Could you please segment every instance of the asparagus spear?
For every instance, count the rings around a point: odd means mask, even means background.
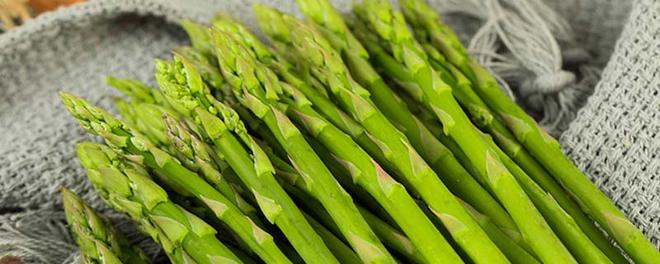
[[[430,221],[418,207],[413,199],[401,184],[397,182],[384,170],[363,150],[345,134],[325,120],[308,106],[302,105],[291,106],[292,117],[296,122],[307,128],[308,132],[325,145],[339,162],[348,170],[350,179],[369,193],[388,214],[393,218],[396,223],[410,239],[415,246],[428,261],[432,262],[453,253],[452,249]]]
[[[122,117],[124,122],[130,127],[143,135],[158,146],[167,149],[169,148],[171,144],[164,130],[164,125],[161,116],[166,113],[175,117],[179,118],[179,115],[173,111],[160,92],[137,80],[115,78],[110,75],[107,79],[107,83],[123,93],[130,98],[130,102],[118,97],[114,99],[115,105]]]
[[[350,196],[345,192],[305,140],[300,132],[282,112],[275,101],[286,87],[280,82],[275,74],[266,67],[258,64],[244,46],[243,48],[231,33],[219,30],[213,31],[222,73],[233,88],[239,100],[265,123],[286,151],[291,161],[299,172],[313,194],[329,212],[344,234],[353,248],[363,261],[370,263],[395,263],[393,259],[359,213]]]
[[[338,55],[322,36],[310,27],[292,18],[272,9],[260,7],[258,17],[266,34],[276,41],[295,49],[311,75],[326,86],[338,101],[341,107],[359,121],[380,146],[382,152],[389,162],[395,166],[402,182],[408,183],[415,191],[419,193],[445,225],[454,238],[475,262],[508,262],[504,256],[456,200],[428,165],[411,146],[407,139],[371,102],[366,91],[354,81]],[[291,33],[287,28],[295,28]],[[454,254],[455,260],[459,260],[458,256]]]
[[[349,171],[351,180],[369,193],[387,212],[410,238],[423,255],[430,260],[440,259],[453,251],[441,235],[418,207],[415,202],[402,185],[397,182],[384,170],[356,143],[347,135],[326,120],[312,108],[305,96],[294,89],[283,91],[279,101],[288,107],[285,113],[296,123],[315,138],[324,144]],[[231,31],[231,25],[225,24],[223,28]],[[250,43],[243,42],[247,47]],[[221,26],[217,22],[216,26]],[[236,31],[238,26],[234,27]]]
[[[512,263],[537,263],[537,260],[530,254],[531,250],[525,244],[520,241],[519,234],[514,235],[519,239],[514,241],[511,235],[505,233],[486,216],[480,213],[467,203],[459,199],[459,201],[470,215],[474,218],[491,239],[506,256]],[[367,202],[370,209],[376,211],[381,218],[386,219],[390,216],[380,208],[377,203],[370,202],[370,197],[364,197],[360,188],[349,188],[354,186],[350,179],[349,173],[340,165],[332,165],[338,162],[333,162],[333,157],[328,157],[321,154],[324,153],[331,153],[321,145],[310,140],[310,144],[314,147],[316,152],[321,156],[332,171],[340,181],[354,197],[358,197],[361,202]],[[398,241],[393,241],[387,240],[388,236],[383,234],[377,227],[372,227],[378,223],[372,223],[366,215],[365,218],[380,238],[386,240],[386,246],[397,248],[402,248],[405,244],[399,245],[395,243]],[[415,201],[423,208],[428,208],[420,200]],[[433,213],[426,209],[424,213],[433,218]],[[399,250],[397,252],[405,256],[411,253]],[[434,224],[440,228],[443,226],[441,222],[436,221]],[[417,259],[413,256],[407,256],[412,260]],[[416,252],[414,254],[418,255],[420,253]]]
[[[127,96],[134,102],[140,102],[156,104],[162,104],[166,103],[162,95],[158,90],[151,87],[137,80],[117,78],[118,77],[109,76],[105,79],[107,83]]]
[[[383,241],[386,246],[392,249],[398,254],[418,263],[425,263],[434,262],[426,259],[407,237],[396,228],[399,228],[395,221],[391,220],[390,216],[365,190],[354,183],[350,173],[325,146],[306,134],[306,138],[315,151],[322,159],[341,184],[353,196],[357,198],[360,202],[369,204],[371,209],[376,210],[384,217],[394,224],[390,224],[372,215],[368,210],[358,205],[360,212],[379,238]],[[281,180],[285,182],[285,189],[295,197],[307,210],[311,212],[335,233],[340,235],[340,232],[326,211],[308,193],[305,189],[305,185],[299,180],[301,177],[292,166],[272,153],[265,149],[266,152],[271,158]]]
[[[492,222],[487,216],[483,215],[477,211],[470,205],[459,199],[459,200],[468,213],[473,217],[503,253],[514,263],[537,263],[537,260],[530,254],[531,250],[519,239],[514,241],[511,237],[512,235],[507,234]],[[333,166],[333,157],[328,157],[321,154],[324,153],[331,153],[321,145],[310,140],[310,144],[314,147],[316,152],[321,156],[332,171],[340,181],[354,197],[358,197],[361,202],[366,202],[370,204],[369,208],[378,212],[379,217],[386,219],[390,217],[380,207],[377,203],[371,203],[369,197],[364,197],[360,188],[349,188],[354,186],[351,181],[349,174],[340,164]],[[387,246],[397,249],[405,249],[406,242],[397,244],[396,240],[393,241],[377,227],[373,227],[378,223],[373,223],[366,215],[365,218],[375,231],[378,236],[385,241]],[[419,255],[419,252],[408,252],[400,250],[397,252],[411,260],[416,260],[415,255]],[[424,213],[433,218],[433,213],[426,209]],[[416,201],[423,209],[428,207],[420,201]],[[442,223],[436,221],[435,225],[442,228]],[[512,237],[520,237],[519,233]],[[408,254],[416,254],[411,256]]]
[[[348,29],[342,17],[327,0],[297,0],[303,13],[318,26],[322,28],[321,32],[335,49],[340,52],[345,63],[356,80],[360,84],[370,92],[370,97],[381,112],[401,130],[409,140],[411,144],[429,164],[452,192],[491,217],[498,225],[515,233],[517,228],[509,216],[499,203],[478,184],[458,162],[448,149],[432,135],[410,111],[369,63],[369,55],[362,45]]]
[[[385,222],[362,207],[358,206],[361,213],[382,241],[395,252],[406,258],[409,261],[416,263],[433,263],[445,259],[435,259],[429,260],[419,252],[417,248],[413,245],[411,240],[402,233]],[[339,228],[332,221],[327,211],[322,208],[317,201],[306,192],[296,186],[290,185],[286,187],[288,192],[291,193],[302,206],[304,208],[314,216],[332,231],[336,234],[340,234]]]
[[[241,25],[226,17],[218,17],[213,25],[233,27],[237,31],[242,33],[246,45],[252,48],[255,54],[261,62],[270,64],[272,68],[278,70],[278,74],[296,87],[312,101],[313,106],[318,109],[330,120],[352,136],[362,146],[368,147],[372,145],[377,147],[360,126],[340,110],[334,107],[333,103],[310,87],[303,81],[290,72],[291,68],[285,61],[281,61],[277,56],[270,53],[262,46],[257,38]],[[392,224],[397,224],[391,218],[366,191],[356,186],[350,178],[350,173],[339,163],[334,158],[329,150],[311,138],[308,141],[338,180],[353,196],[358,198],[363,203],[367,204],[372,210],[376,210]],[[258,131],[261,136],[267,140],[274,137],[267,131],[263,131],[259,121],[249,115],[241,114],[243,108],[237,108],[236,110],[252,129]],[[505,212],[494,199],[486,193],[492,203],[484,202],[484,200],[470,199],[490,213],[494,207],[500,210],[506,218],[501,219],[509,219]],[[524,246],[520,239],[520,234],[509,228],[506,233]],[[265,148],[266,152],[278,168],[278,157],[274,156]],[[480,197],[473,194],[467,198]],[[272,146],[278,146],[277,141],[273,144],[269,142]],[[378,236],[382,238],[379,232],[375,230]],[[393,246],[388,242],[386,246]],[[476,182],[477,187],[481,188]],[[405,255],[406,253],[398,252]],[[460,169],[464,171],[459,165]]]
[[[607,263],[611,261],[597,247],[589,239],[577,225],[573,218],[562,209],[552,196],[548,194],[540,187],[513,161],[494,143],[489,144],[498,154],[507,168],[516,178],[530,198],[544,216],[553,229],[568,247],[576,258],[582,262],[589,263]],[[440,137],[444,137],[442,129],[440,125],[434,125],[434,118],[430,116],[431,120],[423,120],[432,131]],[[395,67],[395,61],[388,64],[390,69]],[[421,115],[429,118],[430,114],[424,113]],[[481,118],[483,122],[489,118]],[[404,77],[401,79],[408,79],[411,77]],[[455,152],[460,152],[460,149],[456,149]],[[489,114],[485,110],[484,115]]]
[[[333,222],[331,217],[313,197],[309,195],[304,185],[299,180],[301,177],[291,165],[275,156],[266,150],[266,152],[271,158],[284,187],[296,200],[300,204],[317,218],[334,233],[341,235],[338,227]],[[408,238],[398,230],[360,206],[358,205],[360,212],[379,238],[389,247],[399,254],[416,263],[430,263],[436,260],[427,260]],[[339,180],[354,196],[358,190],[355,184],[351,182],[350,175],[343,166],[337,165],[342,167],[331,171],[339,178],[344,180]],[[325,159],[325,156],[333,160],[332,154],[323,156],[320,152],[324,151],[329,152],[324,146],[313,139],[309,139],[310,143],[321,157],[324,157],[324,162],[329,163],[329,167],[337,161]]]
[[[487,139],[488,143],[498,154],[506,166],[512,173],[551,226],[573,254],[581,263],[610,263],[612,262],[582,231],[571,216],[563,210],[551,195],[547,193],[532,180],[527,176],[525,172],[495,144],[489,135],[482,135]],[[437,135],[442,136],[442,126],[433,118],[427,118],[422,121]],[[423,113],[424,116],[429,116],[429,113]]]
[[[337,259],[341,263],[363,263],[360,259],[350,247],[349,247],[332,233],[314,219],[309,215],[303,211],[302,213],[310,224],[319,235],[325,244]],[[281,164],[288,164],[275,155],[269,147],[262,144],[260,144],[264,149],[268,156],[277,168],[278,161]],[[294,168],[291,167],[291,171],[287,172],[278,171],[276,174],[280,180],[290,176],[284,176],[282,175],[292,173],[297,174]],[[256,205],[256,200],[252,199],[249,201]],[[294,260],[293,263],[300,263]],[[302,258],[299,262],[302,263]],[[278,159],[276,161],[272,158]],[[260,121],[259,119],[254,121]],[[293,176],[294,178],[299,176]],[[249,123],[249,121],[245,123]]]
[[[578,202],[582,209],[605,229],[624,250],[637,262],[648,263],[660,258],[660,254],[644,236],[616,207],[562,152],[558,142],[547,134],[542,128],[502,91],[497,82],[492,75],[469,56],[452,30],[441,22],[436,14],[432,14],[421,1],[410,2],[411,17],[416,16],[423,25],[429,29],[429,37],[432,43],[447,55],[448,60],[458,67],[474,84],[476,91],[493,110],[505,123],[517,139],[552,175]],[[609,243],[580,217],[579,224],[589,235],[608,255],[611,259],[619,263],[626,262]],[[571,209],[570,214],[575,210]]]
[[[304,211],[303,212],[304,216],[321,238],[340,263],[362,263],[362,262],[355,252],[341,240],[337,237],[329,230]],[[301,183],[294,180],[300,178],[300,177],[296,170],[283,160],[276,156],[269,147],[260,143],[266,153],[273,163],[276,168],[276,176],[280,182],[288,182],[288,184],[295,184],[292,182]],[[283,164],[287,168],[286,171],[281,169]],[[340,234],[339,230],[333,230],[335,233]],[[290,188],[285,185],[285,189]],[[328,217],[329,221],[332,221],[330,217]]]
[[[504,163],[507,168],[515,177],[553,229],[571,252],[580,263],[613,263],[583,232],[572,217],[563,210],[552,196],[546,192],[540,187],[512,160],[500,149],[497,146],[488,135],[483,135],[487,137],[490,144]]]
[[[324,242],[342,264],[356,264],[363,263],[357,254],[348,246],[325,227],[318,222],[316,220],[306,213],[304,213],[306,219],[314,228],[319,234],[322,238]]]
[[[256,199],[260,209],[268,220],[278,226],[304,260],[311,263],[337,263],[337,261],[318,235],[305,219],[300,211],[274,178],[272,165],[261,149],[247,133],[242,122],[231,108],[214,99],[209,90],[202,81],[200,76],[190,64],[184,63],[181,58],[175,56],[175,61],[170,63],[163,61],[157,61],[157,78],[163,92],[168,100],[177,111],[191,118],[204,134],[204,138],[219,152],[244,183],[248,186]]]
[[[482,179],[490,188],[512,217],[522,234],[526,242],[530,244],[535,253],[542,261],[574,263],[574,259],[545,221],[532,202],[510,172],[506,168],[492,148],[481,138],[477,130],[472,124],[453,97],[451,88],[441,80],[428,62],[425,52],[412,36],[401,13],[393,10],[389,2],[378,0],[366,0],[354,9],[360,18],[370,26],[386,44],[389,51],[397,61],[405,65],[410,72],[423,94],[421,103],[425,104],[442,121],[444,133],[454,139],[464,152],[469,154],[470,161],[478,168],[479,174]]]
[[[327,148],[307,134],[304,135],[306,139],[328,168],[336,178],[339,183],[354,197],[361,203],[368,206],[372,210],[377,210],[381,217],[387,218],[387,222],[396,225],[395,221],[380,207],[375,199],[364,190],[355,184],[352,180],[349,172],[333,155]],[[296,170],[271,149],[271,145],[265,145],[265,142],[259,142],[276,169],[278,177],[287,181],[291,184],[304,189],[305,185],[298,181],[300,177]],[[252,115],[245,115],[248,110],[241,108],[235,108],[241,117],[249,126],[252,131],[261,129],[265,124]],[[273,137],[269,130],[262,134],[267,137]]]
[[[142,167],[126,162],[115,152],[106,146],[89,142],[78,143],[76,150],[79,158],[86,170],[90,181],[105,201],[113,208],[130,216],[145,231],[162,246],[173,263],[188,263],[192,261],[199,263],[215,263],[219,262],[234,263],[242,263],[233,253],[215,238],[216,231],[200,219],[170,201],[166,192],[150,179]]]
[[[249,216],[255,222],[259,223],[259,217],[255,208],[242,197],[239,194],[231,184],[220,171],[216,163],[219,157],[212,157],[213,153],[209,146],[202,142],[194,132],[189,129],[187,125],[174,119],[172,116],[166,114],[163,117],[166,127],[167,134],[170,139],[175,150],[177,158],[188,168],[202,175],[207,182],[213,186],[229,199],[245,214]]]
[[[363,207],[358,207],[361,213],[369,224],[377,234],[380,239],[385,241],[386,245],[409,260],[418,263],[430,263],[434,261],[427,261],[420,252],[418,248],[413,244],[411,240],[398,230],[379,218]]]
[[[525,264],[540,263],[537,259],[527,251],[513,241],[491,221],[491,219],[477,211],[474,207],[463,201],[459,200],[463,205],[471,216],[476,220],[488,235],[497,245],[511,262],[515,264]]]
[[[107,220],[98,215],[95,211],[73,192],[66,188],[62,188],[61,191],[65,215],[74,239],[80,248],[82,257],[84,263],[149,263],[151,262],[145,254],[138,248],[130,245],[127,239]]]
[[[218,89],[222,87],[225,83],[224,79],[219,71],[217,67],[213,62],[215,62],[215,57],[213,56],[208,57],[202,53],[195,49],[190,47],[185,46],[176,49],[174,53],[190,62],[199,72],[202,77],[203,81],[210,87]]]
[[[119,110],[123,117],[126,118],[128,114],[133,116],[129,118],[133,124],[132,128],[139,132],[146,137],[157,146],[163,149],[170,151],[172,144],[166,132],[164,123],[162,117],[165,113],[171,116],[177,116],[175,111],[156,104],[138,102],[136,103],[128,103],[128,107],[132,108],[128,112]],[[120,101],[116,100],[116,104]]]
[[[224,196],[205,181],[200,176],[181,165],[179,161],[162,150],[158,149],[149,141],[135,134],[120,121],[103,110],[91,105],[84,100],[63,92],[61,94],[62,100],[72,114],[88,132],[104,137],[107,144],[128,156],[133,160],[145,165],[154,171],[167,184],[181,195],[194,197],[210,209],[218,219],[229,226],[232,231],[258,255],[265,260],[277,263],[290,263],[274,242],[272,236],[260,228]]]
[[[209,58],[213,57],[215,53],[215,50],[212,43],[209,28],[203,25],[194,22],[190,20],[184,19],[180,23],[183,28],[186,32],[192,44],[193,48],[200,52],[203,55]]]
[[[485,135],[491,146],[496,152],[507,168],[516,178],[522,187],[556,233],[576,258],[578,261],[586,263],[611,263],[607,256],[594,244],[577,224],[573,217],[566,212],[557,202],[553,196],[548,193],[529,177],[527,173],[523,170],[505,153],[493,142],[490,136]],[[463,104],[467,105],[468,112],[473,115],[473,121],[500,139],[501,146],[508,150],[516,156],[520,157],[525,155],[516,155],[514,154],[519,151],[521,147],[512,136],[507,138],[508,131],[503,126],[499,127],[487,107],[471,89],[460,84],[452,87],[459,87],[454,93],[459,101]],[[457,79],[462,77],[460,72],[455,72]],[[470,100],[464,100],[466,96],[474,98]],[[499,131],[507,131],[499,134],[496,128],[500,128]],[[442,67],[439,65],[433,67]],[[442,133],[440,130],[436,133]]]
[[[471,87],[478,82],[466,62],[472,60],[451,29],[442,24],[441,20],[435,12],[429,12],[430,8],[423,0],[402,1],[402,8],[404,15],[411,23],[420,42],[427,42],[429,50],[442,56],[440,51],[448,55],[448,61],[444,63],[457,79],[457,85],[454,93],[461,104],[466,106],[472,116],[482,116],[478,118],[473,118],[480,127],[492,135],[497,144],[535,181],[545,190],[550,193],[567,213],[571,215],[579,226],[610,259],[617,263],[627,263],[627,261],[594,224],[571,197],[559,184],[525,148],[519,144],[515,137],[501,120],[476,93]],[[454,63],[464,69],[472,78],[468,79],[461,70],[448,62]]]
[[[175,155],[182,164],[187,168],[198,173],[215,188],[228,198],[245,214],[251,217],[253,221],[259,222],[256,210],[242,198],[220,172],[217,163],[221,162],[218,157],[212,158],[212,154],[206,145],[199,140],[188,127],[175,120],[181,117],[175,112],[163,106],[167,103],[161,100],[159,105],[143,102],[127,102],[122,99],[116,99],[115,103],[120,112],[129,125],[139,131],[153,142],[157,142],[159,146],[167,150],[171,155]],[[134,97],[133,101],[140,100]]]

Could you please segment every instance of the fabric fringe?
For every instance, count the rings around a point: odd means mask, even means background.
[[[483,23],[470,40],[467,48],[475,58],[493,72],[506,93],[525,107],[530,112],[537,113],[536,118],[544,128],[554,136],[559,136],[568,126],[575,116],[576,112],[584,102],[584,94],[589,94],[594,86],[592,70],[583,70],[586,66],[578,65],[590,59],[587,51],[576,46],[574,34],[567,21],[540,0],[433,0],[432,4],[443,14],[454,14],[471,16],[480,19]],[[572,72],[563,68],[570,64],[579,72]]]

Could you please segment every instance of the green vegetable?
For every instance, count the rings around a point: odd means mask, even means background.
[[[78,143],[76,150],[79,159],[85,168],[89,179],[92,184],[109,206],[128,215],[139,224],[142,230],[146,232],[157,242],[161,245],[173,263],[188,263],[192,261],[199,263],[216,263],[221,260],[227,263],[242,263],[236,256],[215,237],[216,231],[200,219],[170,201],[166,192],[150,179],[144,168],[132,163],[127,162],[109,147],[91,142]],[[82,114],[82,108],[75,114]],[[79,108],[85,107],[79,104],[75,105]],[[68,102],[73,98],[67,98]]]
[[[342,241],[338,238],[324,226],[322,225],[309,215],[305,213],[304,214],[307,220],[314,228],[319,234],[322,238],[324,242],[333,253],[338,260],[343,264],[354,264],[363,263],[357,254],[349,247]]]
[[[180,22],[181,25],[188,35],[194,49],[195,49],[205,56],[212,58],[215,53],[215,49],[213,46],[210,34],[209,28],[203,25],[185,19]]]
[[[501,227],[516,233],[517,227],[506,211],[501,206],[483,187],[478,184],[458,162],[448,149],[440,142],[434,136],[407,108],[405,104],[390,88],[372,66],[369,61],[369,55],[362,45],[348,29],[339,13],[325,0],[297,0],[303,13],[321,28],[321,32],[335,49],[340,52],[342,58],[356,81],[369,91],[370,98],[380,111],[409,139],[410,143],[435,171],[450,191],[476,207],[481,211],[488,215]],[[309,99],[315,104],[315,100]]]
[[[518,140],[564,187],[579,203],[584,211],[612,236],[617,243],[638,263],[651,263],[660,258],[660,254],[646,238],[616,207],[562,152],[558,142],[550,136],[543,129],[500,89],[499,85],[491,74],[467,55],[452,31],[447,27],[442,27],[444,34],[433,37],[433,43],[440,46],[442,37],[449,46],[443,52],[447,50],[456,54],[457,59],[453,60],[452,56],[446,57],[474,81],[476,91],[504,122]],[[623,261],[616,251],[606,244],[592,230],[589,235],[603,248],[607,249],[608,255],[619,262]]]
[[[471,170],[476,170],[470,163],[466,155],[465,155],[454,141],[443,133],[442,126],[437,120],[435,116],[422,106],[417,103],[416,101],[405,94],[401,93],[399,95],[409,108],[412,111],[417,115],[425,126],[445,145],[454,153],[460,162]],[[523,240],[520,233],[507,229],[498,226],[498,228],[519,246],[530,253],[533,251]],[[481,221],[481,218],[475,217],[473,213],[469,213],[477,220],[482,227],[496,243],[500,243],[490,235],[494,232],[489,232],[491,219],[487,215],[483,215],[489,218],[488,226],[484,225],[485,222]],[[477,210],[470,204],[464,201],[459,201],[464,204],[468,204],[476,210],[479,214],[483,214]],[[471,208],[464,207],[470,212]]]
[[[182,122],[175,120],[171,115],[164,115],[163,118],[166,125],[166,130],[169,137],[176,152],[176,156],[187,168],[196,172],[203,176],[206,181],[217,189],[235,205],[246,215],[256,222],[259,218],[256,209],[241,196],[235,189],[231,182],[227,180],[221,172],[217,164],[219,157],[214,157],[214,152],[209,146],[202,142],[194,132],[189,129],[187,125]]]
[[[247,132],[242,122],[234,111],[214,98],[193,66],[180,57],[176,57],[174,62],[157,61],[157,79],[165,96],[175,109],[185,116],[189,116],[200,129],[206,141],[222,156],[244,184],[248,187],[255,198],[261,211],[268,221],[277,225],[304,260],[311,263],[336,263],[337,261],[318,235],[305,219],[301,212],[275,179],[272,166],[262,150]]]
[[[128,240],[107,220],[98,215],[94,209],[87,205],[83,200],[70,190],[62,187],[61,192],[65,215],[74,239],[80,248],[83,262],[88,263],[127,263],[132,264],[147,263],[151,262],[145,254],[138,248],[130,245]]]
[[[540,187],[510,158],[495,144],[489,135],[483,135],[486,139],[491,147],[496,151],[506,166],[513,174],[539,210],[564,243],[578,260],[585,263],[612,263],[600,250],[583,232],[572,217],[562,209],[552,196],[547,193]],[[425,119],[423,123],[438,135],[442,135],[442,126],[433,119]]]
[[[216,61],[214,56],[207,57],[204,54],[193,48],[184,46],[176,49],[174,53],[194,65],[194,67],[198,70],[204,81],[210,88],[216,89],[220,89],[225,83],[224,79],[218,69]]]
[[[316,80],[324,84],[326,88],[343,110],[351,114],[353,118],[359,121],[379,147],[384,156],[390,164],[394,165],[402,181],[410,185],[428,203],[445,225],[454,238],[470,255],[477,262],[481,261],[493,263],[501,262],[508,263],[505,257],[461,206],[428,165],[412,147],[407,139],[370,101],[368,92],[353,80],[338,54],[317,31],[295,19],[271,9],[259,8],[259,18],[264,32],[274,40],[295,49],[305,67]],[[451,260],[460,262],[459,257],[454,254]],[[447,244],[444,252],[451,252]],[[436,260],[438,257],[430,257],[429,260]],[[416,239],[409,235],[409,239]],[[291,32],[286,29],[293,28]]]
[[[338,228],[333,222],[327,211],[323,210],[319,203],[304,190],[305,186],[302,182],[297,180],[301,177],[293,167],[270,152],[266,150],[278,172],[279,178],[286,183],[284,186],[296,199],[301,204],[336,234],[341,234]],[[375,216],[362,207],[358,206],[360,212],[379,238],[383,241],[385,245],[409,260],[418,263],[427,263],[434,262],[427,260],[406,236],[386,222]],[[354,183],[349,172],[334,156],[326,147],[312,138],[307,139],[316,152],[323,160],[342,185],[355,197],[359,197],[361,202],[368,200],[373,202],[375,210],[381,210],[383,214],[389,216],[375,200],[365,191]]]
[[[463,201],[459,200],[463,205],[471,216],[477,221],[482,228],[513,264],[525,264],[540,263],[536,258],[518,244],[512,241],[510,237],[493,223],[490,218],[482,214],[470,205]]]
[[[428,260],[423,262],[432,262],[441,256],[454,252],[430,221],[418,207],[413,199],[401,184],[397,182],[383,169],[347,135],[342,132],[324,119],[307,105],[290,105],[293,119],[307,129],[310,134],[325,145],[339,163],[345,167],[349,174],[350,179],[369,193],[378,203],[394,220],[399,227],[403,230],[413,243]]]
[[[283,91],[283,95],[279,96],[279,102],[287,105],[286,114],[303,129],[327,147],[334,156],[350,172],[349,177],[351,181],[360,186],[369,193],[388,214],[392,216],[395,221],[410,238],[417,247],[429,260],[440,259],[444,254],[443,252],[451,249],[445,242],[444,249],[442,244],[443,238],[430,221],[417,206],[415,202],[402,185],[398,183],[356,143],[346,134],[325,119],[311,107],[310,103],[305,96],[294,89],[287,91]],[[220,24],[219,20],[215,25],[233,29],[239,31],[243,27],[230,21]],[[243,36],[243,39],[251,38],[252,42],[244,40],[243,44],[248,48],[257,39],[253,36]],[[250,50],[257,50],[257,46]],[[297,78],[292,75],[288,78]]]
[[[219,220],[228,225],[233,232],[254,251],[261,257],[276,263],[290,263],[274,242],[272,236],[256,225],[251,219],[246,216],[228,199],[210,185],[198,175],[181,165],[179,161],[164,151],[157,148],[149,141],[133,133],[120,121],[101,109],[91,105],[82,99],[65,93],[61,93],[62,100],[75,118],[90,132],[104,137],[108,145],[121,152],[135,162],[145,165],[151,169],[167,184],[181,195],[194,197],[209,208]]]
[[[364,208],[359,207],[361,213],[380,239],[385,241],[386,245],[391,248],[396,252],[404,256],[411,261],[418,263],[430,263],[434,261],[427,261],[420,252],[418,248],[414,245],[412,241],[402,233]]]
[[[497,146],[487,134],[488,139],[491,146],[497,153],[507,168],[516,178],[522,187],[553,229],[562,240],[566,246],[580,263],[613,263],[583,232],[576,223],[574,219],[563,210],[553,197],[536,184],[522,169],[501,150]]]
[[[483,76],[481,82],[474,72],[488,73],[482,69],[472,70],[473,67],[482,67],[474,63],[467,52],[451,29],[443,24],[436,12],[429,12],[431,7],[421,0],[407,0],[402,2],[403,13],[415,30],[416,36],[421,42],[426,42],[428,48],[437,53],[442,52],[446,58],[446,65],[457,79],[458,83],[454,92],[459,102],[467,108],[477,124],[491,134],[498,145],[539,185],[553,196],[566,212],[571,215],[578,225],[601,250],[612,260],[616,263],[627,263],[627,261],[588,217],[579,207],[577,203],[562,188],[532,155],[522,146],[518,142],[516,138],[500,120],[498,115],[489,108],[487,103],[482,100],[472,89],[472,85],[487,84],[498,85],[492,77]],[[466,93],[462,97],[457,92]],[[460,102],[463,97],[465,102]],[[491,80],[485,82],[486,78]]]
[[[234,33],[215,28],[214,35],[221,71],[230,85],[234,88],[236,96],[243,105],[250,110],[264,122],[288,154],[290,160],[299,172],[313,194],[329,212],[344,234],[348,238],[349,243],[364,262],[371,263],[395,263],[393,259],[366,223],[353,203],[351,197],[345,192],[305,140],[300,132],[278,107],[275,102],[285,89],[291,88],[279,81],[275,74],[263,65],[259,64],[246,48],[241,45]]]
[[[385,44],[388,50],[398,62],[403,64],[413,77],[421,96],[413,97],[428,107],[443,124],[443,132],[451,137],[468,156],[471,162],[477,168],[482,181],[486,183],[514,220],[525,240],[532,248],[534,252],[542,261],[551,262],[575,263],[574,259],[555,234],[510,172],[506,168],[492,148],[482,139],[477,130],[457,103],[453,96],[451,87],[441,80],[428,62],[426,55],[420,44],[416,42],[408,28],[401,13],[393,10],[389,2],[378,0],[366,0],[354,9],[358,16],[374,30]]]
[[[164,103],[164,100],[162,96],[159,91],[139,81],[130,79],[124,79],[111,76],[108,76],[106,80],[108,84],[121,92],[132,99],[135,102],[155,103],[158,104]]]

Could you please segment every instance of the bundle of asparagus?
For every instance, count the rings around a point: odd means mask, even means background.
[[[354,8],[355,16],[344,17],[325,0],[297,0],[307,20],[302,20],[262,5],[255,5],[257,19],[272,46],[265,45],[246,27],[224,13],[214,17],[211,28],[188,21],[181,22],[193,45],[174,49],[172,60],[156,60],[157,90],[135,80],[108,77],[108,82],[129,97],[115,99],[121,120],[82,99],[62,92],[63,103],[86,130],[103,138],[106,144],[80,142],[77,152],[91,182],[111,208],[124,213],[160,245],[173,263],[464,263],[654,263],[660,261],[660,253],[568,159],[555,141],[502,92],[493,76],[471,58],[452,31],[423,0],[402,0],[400,12],[384,0],[365,0]],[[143,253],[133,248],[76,196],[65,190],[63,194],[70,224],[87,262],[147,263]]]

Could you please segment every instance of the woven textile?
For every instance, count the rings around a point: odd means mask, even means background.
[[[660,1],[645,0],[637,3],[630,16],[630,20],[625,27],[615,47],[615,51],[603,72],[602,77],[585,107],[580,111],[577,118],[561,138],[565,150],[581,169],[591,176],[594,181],[624,212],[634,223],[642,228],[657,246],[660,242],[660,63]]]
[[[155,85],[153,58],[169,56],[170,50],[187,42],[185,34],[175,23],[184,17],[206,23],[216,11],[223,11],[241,18],[251,27],[256,29],[251,8],[253,1],[172,0],[166,1],[115,0],[111,1],[93,1],[43,15],[16,30],[0,36],[0,256],[8,253],[20,256],[30,263],[67,263],[76,260],[76,248],[66,231],[59,193],[60,186],[68,186],[95,207],[113,217],[90,187],[74,153],[74,143],[90,138],[69,115],[57,98],[57,90],[69,91],[107,109],[111,109],[111,97],[118,94],[105,84],[105,75],[139,79]],[[579,95],[556,95],[560,105],[562,96],[573,96],[567,115],[576,118],[562,135],[561,140],[567,153],[656,245],[660,245],[660,53],[660,2],[651,0],[626,1],[614,0],[557,0],[545,2],[568,22],[572,38],[549,27],[557,39],[565,62],[563,69],[576,75],[578,81],[567,85],[566,91],[581,84]],[[480,21],[448,13],[449,21],[468,42],[479,26]],[[267,4],[298,15],[294,1],[263,0]],[[457,0],[437,0],[432,3],[440,10],[461,12],[459,8],[449,10]],[[524,100],[528,109],[549,109],[541,96],[533,100]],[[511,90],[519,94],[515,80],[494,68],[512,86]],[[341,11],[350,10],[351,1],[333,1]],[[495,0],[472,1],[465,2],[487,2]]]

